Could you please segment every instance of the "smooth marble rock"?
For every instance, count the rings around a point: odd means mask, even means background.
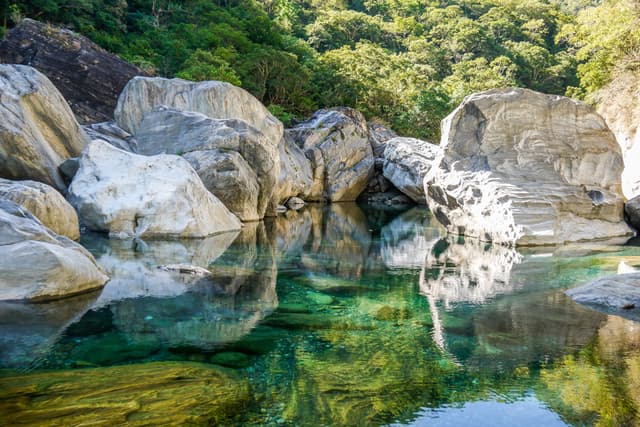
[[[78,240],[80,236],[79,223],[77,214],[75,210],[58,191],[49,185],[34,181],[13,181],[0,178],[0,199],[5,199],[10,200],[21,205],[36,217],[47,227],[57,234],[65,236],[73,240]]]
[[[162,105],[179,110],[197,112],[214,119],[236,119],[243,120],[261,132],[273,144],[278,144],[282,138],[283,132],[283,124],[269,112],[258,100],[245,90],[225,82],[215,81],[193,82],[180,79],[172,79],[144,77],[135,77],[129,81],[120,95],[115,112],[116,121],[120,127],[136,136],[143,118],[154,109]]]
[[[23,207],[11,201],[0,199],[0,273],[0,300],[20,300],[39,301],[56,299],[97,289],[103,286],[108,278],[90,253],[80,245],[67,238],[56,234],[42,224],[39,220]]]
[[[442,152],[425,178],[425,191],[428,204],[436,217],[450,232],[508,245],[546,245],[630,235],[631,231],[623,220],[623,200],[620,181],[623,164],[619,146],[602,118],[588,105],[565,97],[541,94],[527,89],[512,88],[487,91],[468,96],[459,107],[444,120],[441,145]]]
[[[66,191],[66,183],[58,170],[58,166],[67,159],[79,155],[88,142],[88,138],[80,127],[67,103],[58,90],[43,74],[30,66],[0,64],[0,141],[2,149],[0,151],[0,177],[17,180],[34,180],[48,184],[61,191]]]
[[[187,112],[165,107],[158,107],[145,116],[136,133],[137,153],[147,155],[153,155],[165,153],[183,155],[195,168],[208,190],[217,196],[230,210],[244,221],[258,220],[269,214],[268,210],[271,204],[275,204],[274,196],[280,170],[279,145],[282,140],[272,140],[242,119],[213,119],[196,112]]]
[[[118,238],[143,237],[203,237],[227,231],[239,230],[242,224],[217,198],[206,189],[197,174],[186,160],[175,155],[142,156],[126,152],[100,140],[94,140],[80,157],[80,168],[69,188],[68,199],[78,212],[82,224],[95,231],[108,232],[110,236]]]

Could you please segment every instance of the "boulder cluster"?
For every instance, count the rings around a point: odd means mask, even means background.
[[[449,232],[509,246],[557,244],[630,235],[620,180],[624,166],[621,150],[607,124],[590,106],[572,99],[515,88],[494,90],[469,96],[443,121],[441,144],[401,137],[378,123],[368,123],[359,111],[343,107],[321,110],[288,130],[267,108],[245,90],[220,81],[194,82],[140,75],[80,36],[65,34],[57,39],[70,41],[67,61],[81,62],[87,80],[65,80],[64,96],[44,73],[59,81],[59,68],[51,70],[40,56],[8,55],[11,37],[0,46],[0,59],[35,65],[0,64],[0,235],[0,300],[55,298],[100,287],[109,279],[90,254],[77,243],[82,229],[106,233],[112,238],[200,238],[241,229],[247,223],[303,207],[306,202],[336,202],[360,200],[372,203],[413,203],[426,205]],[[102,84],[104,99],[87,99],[93,68],[113,63],[114,81],[128,81],[117,95],[122,83]],[[627,206],[627,217],[636,221],[640,216],[632,202]],[[37,32],[36,21],[26,21],[21,31]],[[112,116],[104,112],[115,106]]]

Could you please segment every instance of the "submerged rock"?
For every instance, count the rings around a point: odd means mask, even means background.
[[[216,81],[194,82],[178,79],[135,77],[125,87],[119,98],[115,113],[116,121],[120,127],[136,136],[144,117],[154,109],[163,105],[177,110],[197,112],[214,119],[236,119],[244,121],[258,130],[274,145],[278,144],[282,138],[283,132],[283,124],[269,112],[258,100],[245,90],[224,82]]]
[[[313,177],[313,184],[307,200],[312,201],[354,201],[364,190],[373,174],[374,158],[369,139],[368,129],[363,115],[355,110],[348,108],[337,108],[328,110],[319,110],[308,120],[297,125],[291,129],[287,129],[288,138],[292,138],[310,160]]]
[[[61,335],[69,324],[83,315],[91,306],[98,296],[98,292],[91,292],[60,300],[45,302],[35,304],[27,302],[0,302],[0,365],[4,368],[34,366],[41,357],[45,355]]]
[[[0,152],[0,177],[12,179],[29,179],[46,183],[61,191],[66,190],[66,185],[58,170],[58,166],[67,159],[78,156],[89,140],[80,127],[65,100],[55,87],[43,74],[28,66],[0,64],[0,141],[2,145]]]
[[[39,373],[17,374],[0,378],[0,412],[5,425],[92,425],[96,424],[119,425],[220,425],[228,423],[242,411],[251,399],[248,383],[231,371],[208,365],[183,362],[157,362],[153,363]]]
[[[426,204],[424,189],[424,178],[434,163],[437,156],[440,155],[442,150],[437,146],[428,142],[413,138],[405,138],[399,137],[391,140],[386,143],[386,148],[384,152],[384,175],[395,187],[408,196],[415,202],[419,204]]]
[[[178,156],[162,155],[149,157],[132,154],[116,148],[103,141],[97,140],[91,143],[80,159],[80,168],[69,188],[68,200],[77,208],[81,222],[92,230],[108,232],[112,236],[120,238],[129,237],[202,237],[226,231],[239,230],[242,224],[215,196],[209,193],[196,173],[186,160]]]
[[[35,217],[22,207],[8,200],[0,200],[0,269],[0,300],[40,300],[55,299],[92,290],[102,287],[108,278],[96,263],[92,255],[80,245],[65,237],[59,236],[48,229]]]
[[[576,288],[566,291],[566,294],[579,303],[592,306],[599,306],[607,310],[615,310],[640,308],[640,273],[630,273],[606,277]],[[640,315],[636,314],[636,318],[640,319]]]
[[[567,98],[543,94],[524,89],[501,89],[471,95],[443,121],[442,152],[425,179],[425,190],[428,204],[436,217],[451,232],[503,244],[543,245],[630,235],[630,230],[623,220],[623,199],[620,186],[620,175],[623,165],[618,144],[601,117],[588,105]]]
[[[78,120],[84,123],[99,122],[112,119],[118,96],[126,84],[135,75],[147,75],[143,70],[104,50],[88,39],[67,29],[57,28],[49,24],[25,18],[21,23],[11,30],[0,43],[0,62],[30,65],[46,75],[56,86],[68,101]]]
[[[55,233],[65,236],[73,240],[78,240],[80,236],[78,217],[76,212],[72,206],[68,203],[60,193],[53,188],[45,184],[33,181],[13,181],[0,178],[0,199],[5,199],[10,200],[21,205],[36,217],[47,227]]]
[[[181,111],[164,107],[160,107],[145,115],[136,134],[137,153],[147,155],[166,154],[181,154],[192,164],[209,190],[219,198],[227,207],[244,221],[258,220],[264,217],[273,198],[279,173],[279,161],[278,147],[280,140],[272,140],[245,121],[237,119],[212,119],[200,113]]]

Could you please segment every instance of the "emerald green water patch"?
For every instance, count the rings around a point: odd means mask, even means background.
[[[64,313],[59,303],[38,305],[0,304],[0,368],[13,368],[0,379],[8,403],[0,407],[3,425],[52,419],[79,423],[96,421],[86,408],[97,403],[97,415],[116,424],[164,424],[152,413],[155,409],[171,424],[213,424],[250,426],[468,425],[491,421],[493,425],[534,425],[544,418],[546,425],[633,425],[640,422],[640,324],[596,312],[572,302],[562,291],[623,268],[640,265],[640,248],[606,245],[583,245],[522,251],[446,236],[424,208],[375,216],[375,227],[356,205],[311,206],[265,222],[247,225],[237,237],[203,241],[113,242],[99,236],[84,236],[85,243],[113,277],[100,295],[67,300]],[[159,270],[157,265],[182,263],[207,268],[211,275],[201,278]],[[115,392],[121,387],[130,391],[131,399]],[[157,385],[160,402],[149,391]],[[140,383],[140,395],[129,388]]]

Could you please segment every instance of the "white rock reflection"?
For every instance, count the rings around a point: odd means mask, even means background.
[[[463,302],[477,304],[483,304],[489,299],[499,294],[508,293],[514,291],[514,285],[511,280],[512,269],[524,259],[517,250],[505,246],[488,244],[474,239],[464,240],[449,236],[435,242],[427,253],[424,263],[420,286],[421,293],[443,302],[445,308],[450,308],[452,304]]]
[[[189,290],[199,278],[165,271],[158,269],[158,265],[182,263],[206,268],[224,253],[238,236],[238,231],[216,235],[203,239],[178,240],[172,241],[150,241],[146,242],[139,240],[122,241],[97,237],[91,244],[94,253],[98,262],[108,273],[111,279],[104,288],[94,306],[95,307],[107,305],[112,301],[145,296],[168,297],[180,295]]]
[[[422,207],[415,207],[400,215],[382,228],[381,232],[382,242],[381,252],[385,265],[390,268],[422,268],[427,254],[437,240],[447,232],[438,222],[434,220],[432,215]]]

